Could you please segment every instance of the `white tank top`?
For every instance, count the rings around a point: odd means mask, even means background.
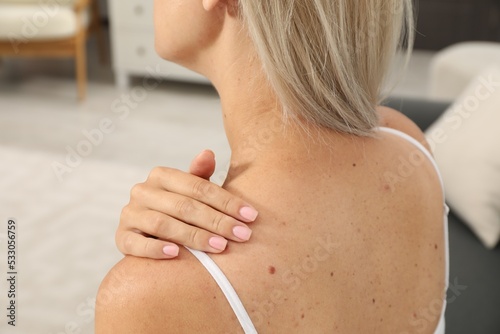
[[[226,297],[240,324],[246,334],[256,334],[257,332],[253,323],[236,292],[227,278],[217,265],[206,253],[190,249],[186,247],[202,264],[212,276]],[[411,143],[424,153],[427,158],[431,161],[436,171],[440,181],[443,192],[443,199],[444,211],[443,224],[445,240],[444,239],[445,251],[445,282],[446,290],[448,289],[449,275],[449,257],[448,234],[448,217],[449,209],[445,203],[444,198],[444,187],[441,175],[434,159],[424,146],[412,137],[400,131],[391,128],[379,127],[380,131],[395,135]],[[444,316],[446,307],[446,299],[444,299],[440,319],[434,334],[445,334],[445,320]]]

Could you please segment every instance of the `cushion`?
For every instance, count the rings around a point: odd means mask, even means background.
[[[464,42],[449,47],[437,53],[432,59],[430,75],[430,96],[437,100],[441,100],[452,101],[459,97],[460,95],[474,77],[483,70],[494,65],[500,66],[500,43],[490,42]]]
[[[13,1],[0,0],[0,40],[8,41],[53,40],[68,38],[74,36],[77,31],[77,19],[72,5],[74,1],[65,1],[70,5],[66,5],[57,7],[41,4],[37,1],[33,4],[32,0],[24,0],[17,4]],[[82,23],[86,28],[90,21],[88,12],[84,11],[82,18]]]
[[[475,78],[457,100],[426,132],[427,138],[434,152],[437,163],[441,170],[445,186],[448,203],[461,218],[465,221],[488,248],[494,248],[500,239],[500,87],[500,67],[494,67],[488,69]]]

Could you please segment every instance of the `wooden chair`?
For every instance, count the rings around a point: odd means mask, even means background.
[[[104,58],[104,39],[99,22],[99,13],[97,1],[93,0],[72,0],[48,2],[44,4],[37,0],[0,0],[0,57],[70,57],[75,58],[75,64],[78,96],[81,101],[86,97],[87,75],[86,52],[86,40],[90,33],[96,33],[99,45],[101,62]],[[64,2],[68,5],[58,5]]]

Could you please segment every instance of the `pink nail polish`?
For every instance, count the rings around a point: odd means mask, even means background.
[[[163,248],[163,253],[168,256],[174,257],[178,256],[179,252],[179,247],[174,245],[168,245]]]
[[[258,215],[258,212],[254,209],[250,207],[244,207],[240,209],[239,213],[241,216],[243,218],[250,222],[254,222]]]
[[[225,250],[225,249],[227,245],[227,240],[223,238],[219,237],[213,237],[209,239],[209,245],[215,249],[222,251]]]
[[[246,241],[247,241],[250,239],[252,232],[249,228],[241,226],[237,226],[233,228],[233,232],[234,236],[235,236],[241,240]]]

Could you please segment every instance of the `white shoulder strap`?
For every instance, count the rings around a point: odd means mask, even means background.
[[[227,278],[217,265],[206,253],[185,247],[187,249],[196,257],[212,276],[224,294],[246,334],[258,334],[246,310],[236,292]]]
[[[424,153],[424,154],[430,161],[434,167],[439,178],[443,192],[443,196],[444,194],[444,185],[443,180],[438,167],[435,161],[435,160],[429,151],[419,142],[414,138],[407,134],[401,131],[395,129],[384,127],[379,127],[378,129],[384,132],[393,134],[411,143]]]

